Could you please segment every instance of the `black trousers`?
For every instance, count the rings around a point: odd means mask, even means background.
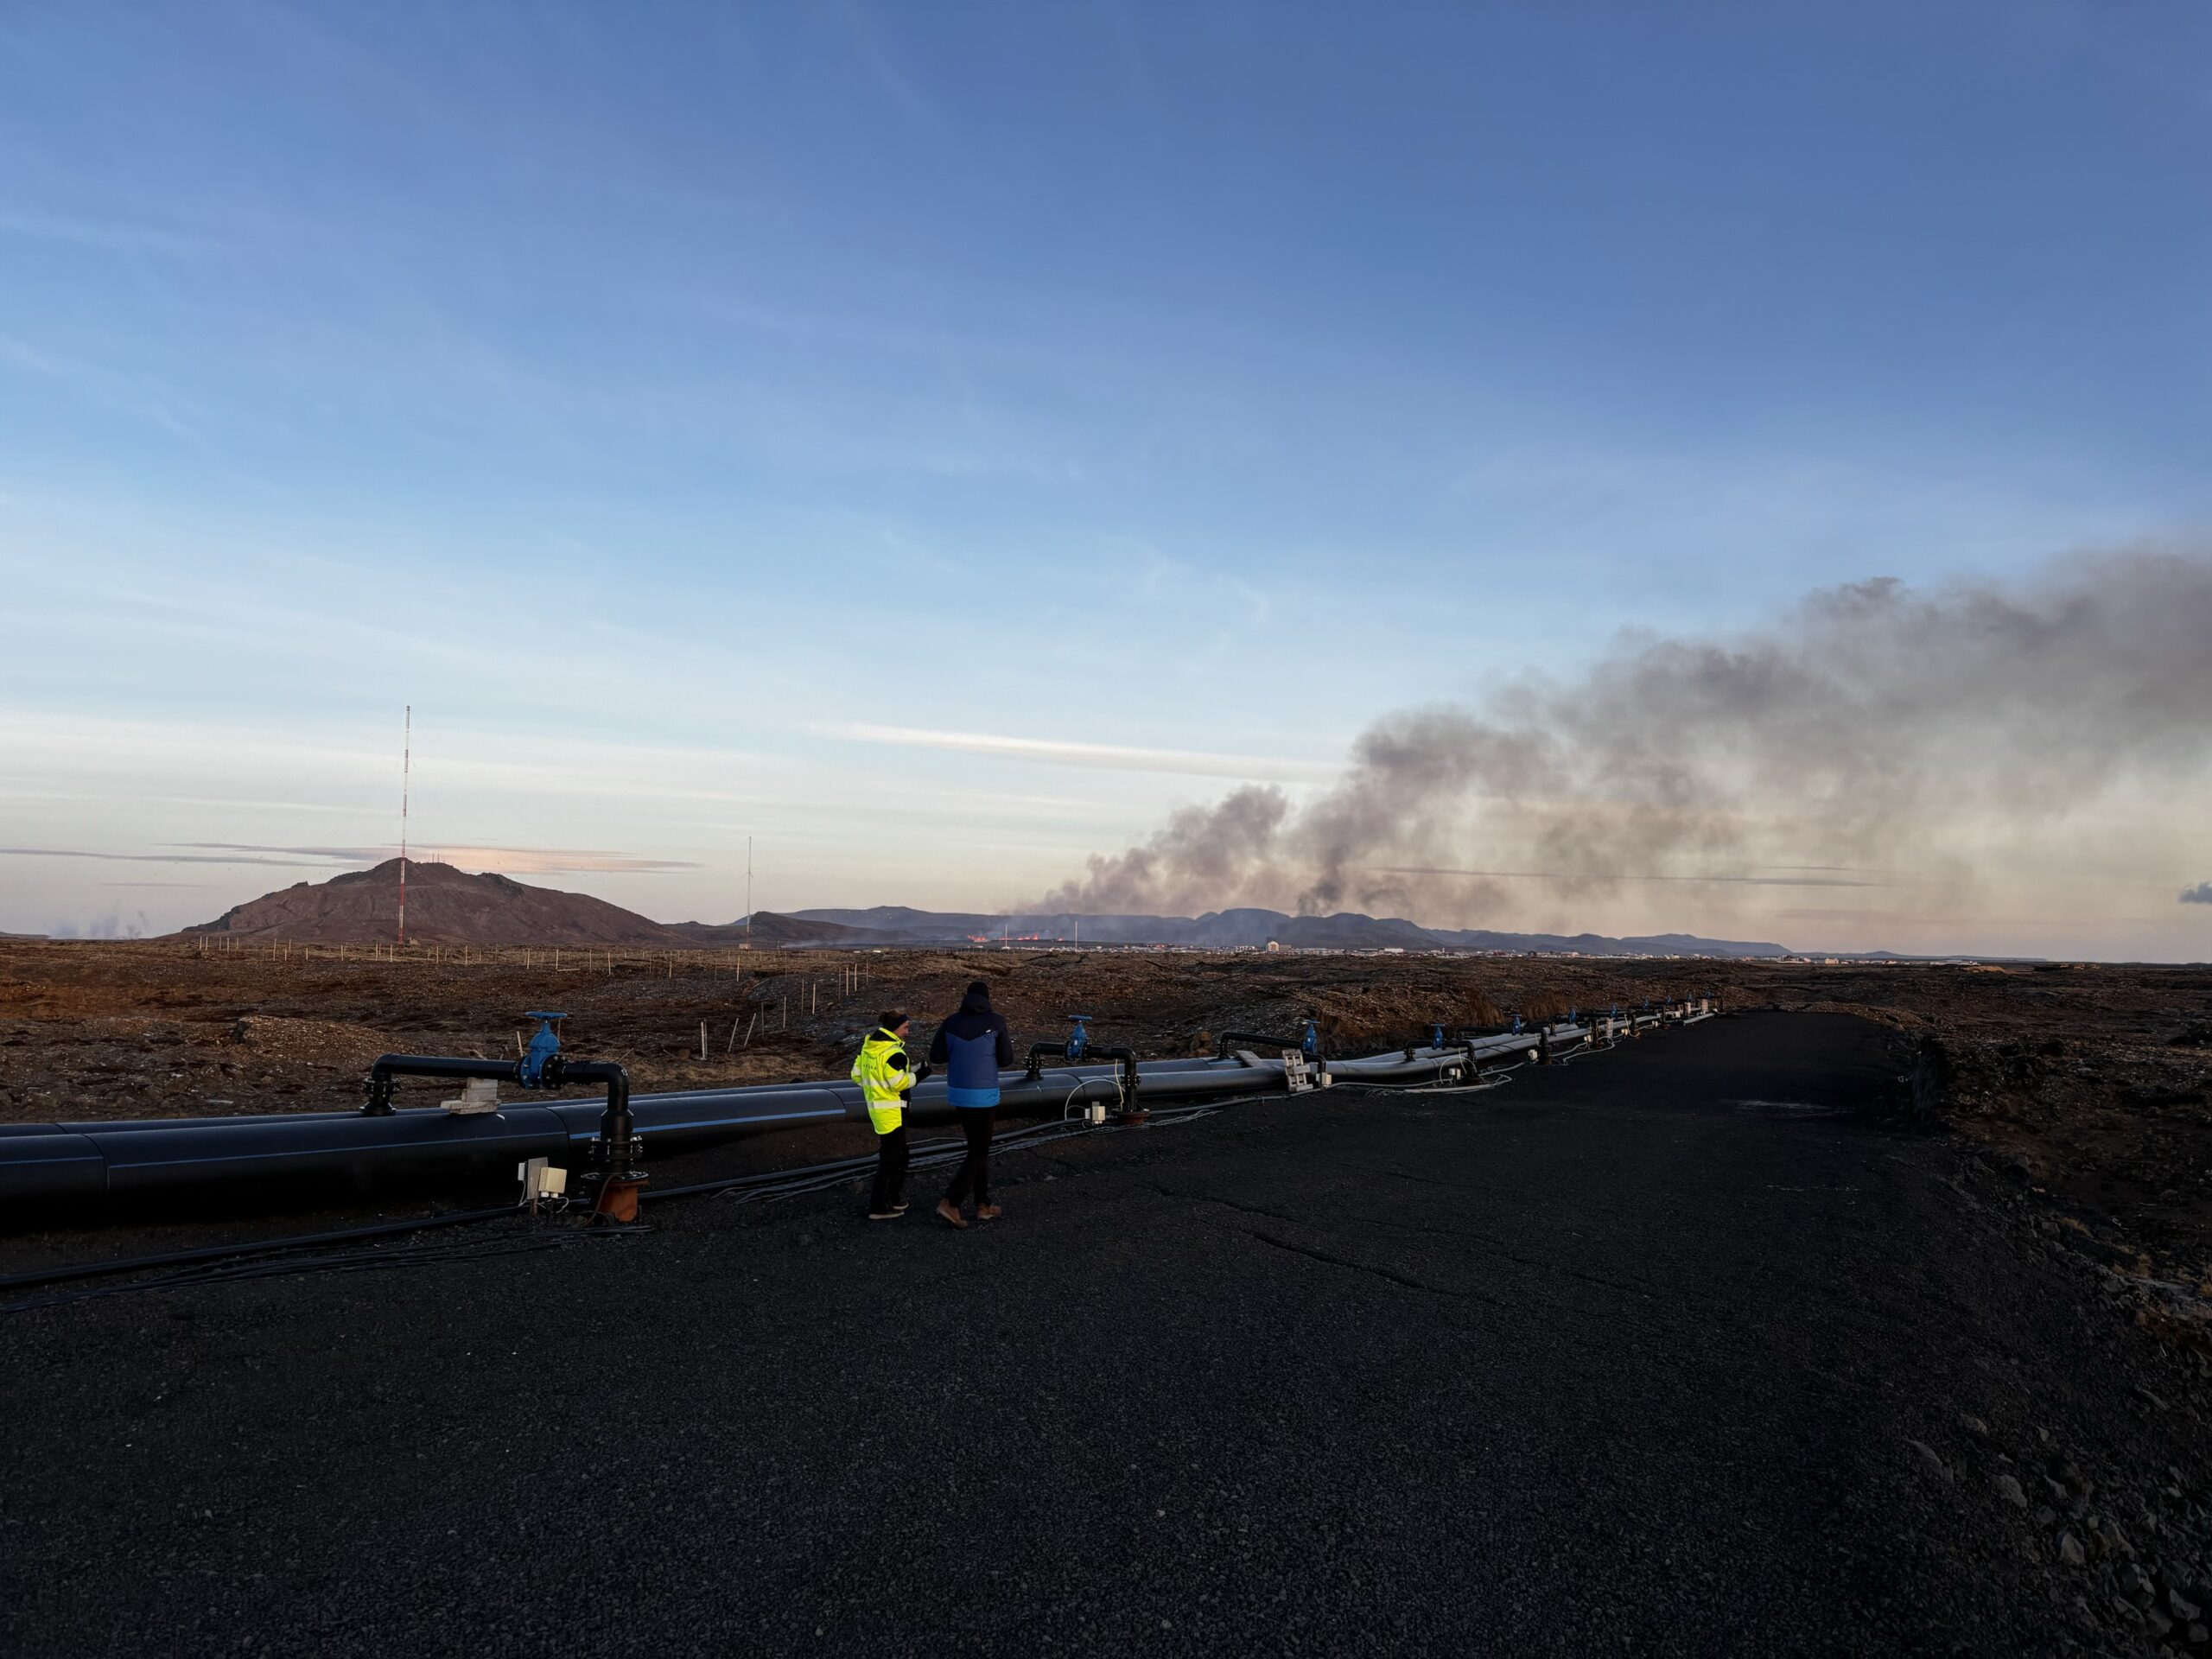
[[[869,1208],[872,1214],[887,1213],[900,1199],[908,1167],[909,1152],[906,1129],[903,1126],[878,1136],[879,1159]]]
[[[956,1113],[966,1140],[966,1155],[945,1195],[945,1201],[958,1207],[971,1193],[979,1207],[988,1205],[988,1154],[994,1130],[995,1108],[959,1108]]]

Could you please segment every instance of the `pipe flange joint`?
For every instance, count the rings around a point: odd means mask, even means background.
[[[613,1149],[605,1136],[594,1136],[586,1144],[585,1154],[588,1167],[585,1177],[588,1181],[611,1175],[612,1179],[626,1180],[645,1179],[638,1166],[644,1158],[645,1142],[643,1136],[632,1135],[625,1141],[614,1143]]]

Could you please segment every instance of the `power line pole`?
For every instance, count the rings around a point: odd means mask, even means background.
[[[753,836],[747,835],[747,859],[746,876],[746,940],[748,946],[753,941]]]

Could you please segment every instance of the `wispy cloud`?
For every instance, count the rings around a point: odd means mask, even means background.
[[[444,863],[475,870],[512,874],[590,873],[652,874],[700,868],[695,861],[641,857],[612,850],[441,844],[415,847],[410,855],[411,861]],[[224,842],[192,842],[192,847],[256,854],[292,855],[326,859],[350,865],[375,864],[397,856],[400,850],[395,843],[370,847],[276,847]]]
[[[1324,761],[1128,746],[861,723],[846,723],[817,728],[823,734],[841,740],[992,754],[1083,767],[1238,779],[1319,779],[1333,776],[1338,769]]]
[[[161,864],[192,864],[318,869],[359,868],[398,856],[397,845],[354,847],[267,845],[197,841],[179,845],[191,850],[122,853],[43,848],[0,847],[0,855]],[[474,870],[512,874],[655,874],[699,868],[695,861],[641,857],[613,850],[442,845],[413,849],[410,861],[446,863]],[[102,885],[179,885],[152,883]]]
[[[891,99],[911,116],[938,128],[944,124],[936,109],[887,49],[874,22],[863,7],[849,1],[834,8],[831,13],[858,60]]]
[[[170,864],[257,865],[283,868],[318,868],[315,864],[297,858],[249,857],[169,853],[125,854],[41,848],[0,847],[0,856],[9,856]]]
[[[0,207],[0,236],[98,247],[117,251],[170,253],[195,252],[219,245],[205,235],[123,219],[53,214],[33,210]]]
[[[108,411],[150,423],[178,437],[196,438],[206,413],[169,390],[144,377],[54,354],[13,337],[0,335],[0,364],[35,375],[74,391],[86,401]]]
[[[191,842],[177,845],[208,852],[231,852],[257,855],[283,855],[304,859],[323,860],[345,864],[372,864],[397,855],[397,848],[307,846],[272,846],[222,842]]]
[[[440,849],[438,855],[448,862],[503,874],[662,874],[685,871],[703,868],[695,861],[647,858],[613,852],[572,849],[455,847]]]

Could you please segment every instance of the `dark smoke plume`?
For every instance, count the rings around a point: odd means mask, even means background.
[[[1302,806],[1274,787],[1244,786],[1210,807],[1181,810],[1141,846],[1090,859],[1086,874],[1042,900],[1039,911],[1184,912],[1247,903],[1311,912],[1351,908],[1473,920],[1498,907],[1507,876],[1544,875],[1555,893],[1601,892],[1626,881],[1685,880],[1874,886],[1887,859],[1969,872],[1990,836],[2018,842],[2092,803],[2125,780],[2193,780],[2212,737],[2212,559],[2198,550],[2139,549],[2068,558],[2023,585],[1964,584],[1923,593],[1886,577],[1815,592],[1769,631],[1723,640],[1626,636],[1580,681],[1521,680],[1479,707],[1440,706],[1386,715],[1357,739],[1343,779]]]
[[[2178,902],[2187,905],[2204,905],[2212,906],[2212,880],[2208,880],[2181,891]]]

